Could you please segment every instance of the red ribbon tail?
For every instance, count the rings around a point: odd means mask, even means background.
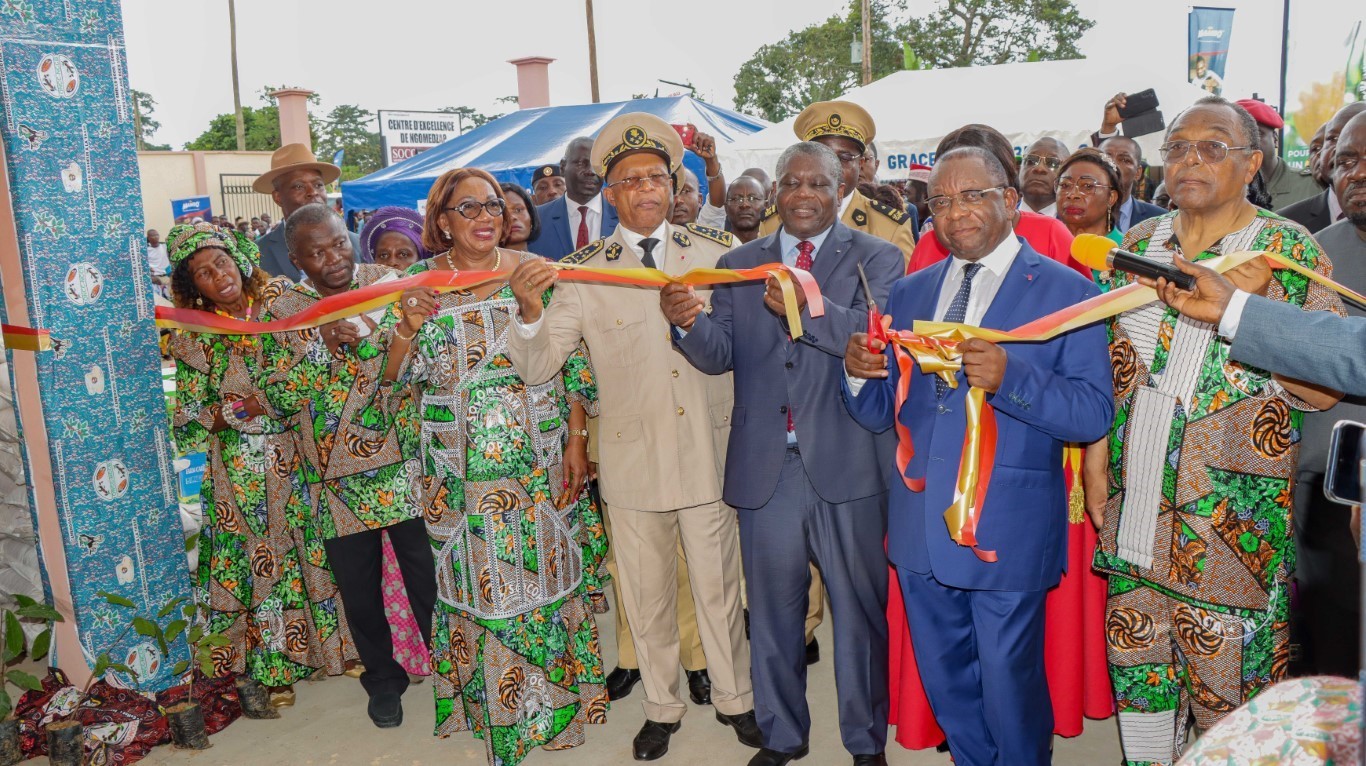
[[[899,413],[908,396],[914,362],[910,354],[898,345],[891,344],[899,372],[893,415],[895,429],[897,436],[896,464],[903,481],[912,492],[922,492],[925,487],[925,478],[911,479],[905,475],[909,464],[915,453],[912,437],[909,428],[902,423],[899,417]]]

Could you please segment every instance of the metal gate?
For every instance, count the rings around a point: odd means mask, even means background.
[[[274,202],[270,195],[260,194],[251,187],[258,175],[248,174],[226,174],[220,174],[220,188],[224,209],[222,213],[231,223],[239,217],[247,219],[258,217],[263,213],[269,214],[274,222],[281,222],[283,218],[282,211]]]

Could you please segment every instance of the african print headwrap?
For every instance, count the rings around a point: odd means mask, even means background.
[[[245,278],[249,278],[259,262],[259,248],[246,235],[236,231],[223,229],[207,223],[179,224],[173,227],[168,234],[168,256],[173,269],[201,248],[216,247],[225,250],[234,260]]]
[[[396,231],[409,238],[415,246],[418,260],[425,260],[432,255],[421,245],[424,217],[415,210],[397,206],[385,206],[375,210],[359,234],[363,252],[373,262],[376,248],[380,239],[385,233]]]

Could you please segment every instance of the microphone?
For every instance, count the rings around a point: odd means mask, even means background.
[[[1164,278],[1182,290],[1193,290],[1195,283],[1195,277],[1179,270],[1175,266],[1162,264],[1118,248],[1109,238],[1084,232],[1075,238],[1071,248],[1071,255],[1082,264],[1098,271],[1113,269],[1154,279]]]

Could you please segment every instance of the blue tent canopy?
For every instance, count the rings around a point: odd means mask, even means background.
[[[671,124],[692,123],[724,145],[768,127],[769,123],[685,96],[606,103],[549,107],[516,111],[401,162],[342,185],[344,206],[348,209],[371,210],[388,204],[416,208],[425,201],[433,181],[449,169],[474,166],[487,171],[501,182],[515,182],[529,189],[535,167],[559,162],[569,141],[580,135],[595,135],[602,126],[620,113],[639,111],[655,114]],[[684,162],[697,175],[706,193],[702,159],[689,152]]]

